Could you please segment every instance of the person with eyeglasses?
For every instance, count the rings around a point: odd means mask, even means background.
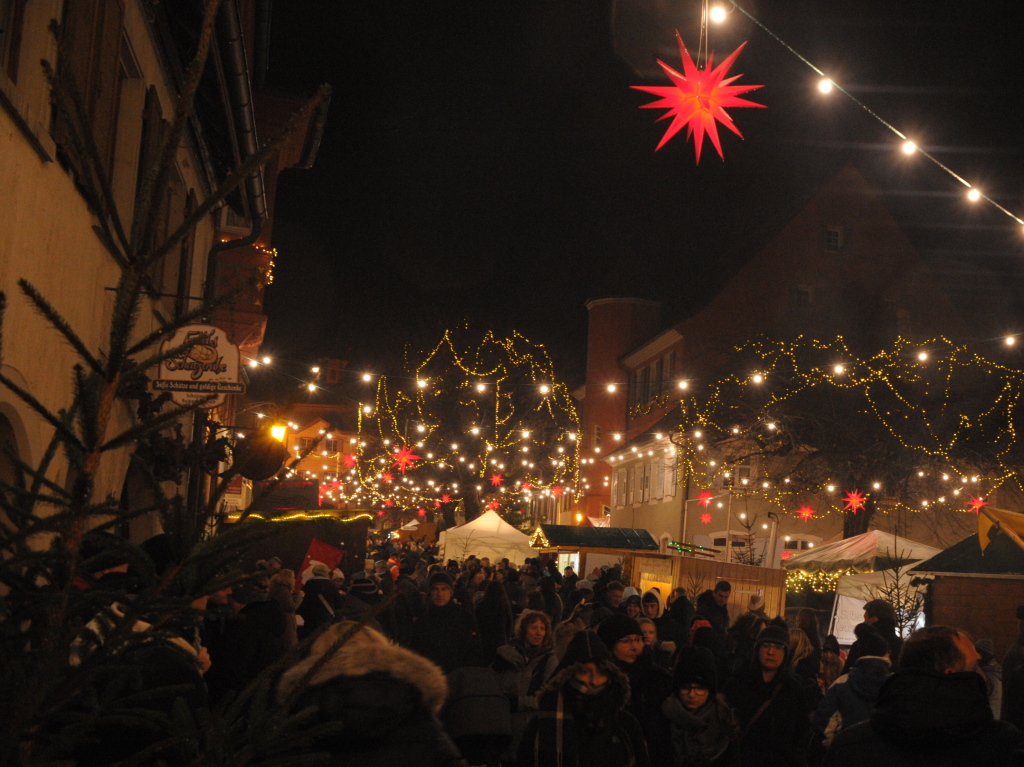
[[[761,767],[806,767],[811,733],[809,714],[814,710],[816,701],[799,679],[789,670],[789,631],[779,618],[758,633],[749,663],[736,672],[723,691],[726,701],[735,710],[740,729],[740,762]]]
[[[623,614],[616,614],[602,621],[597,628],[597,634],[611,652],[616,666],[625,673],[629,681],[630,697],[628,709],[640,722],[653,765],[667,764],[671,754],[670,733],[669,723],[662,711],[662,704],[671,693],[671,678],[667,671],[654,665],[652,659],[643,653],[644,645],[641,627],[636,620]]]
[[[679,650],[672,680],[673,693],[663,704],[662,709],[671,724],[673,767],[736,767],[739,763],[739,729],[732,711],[717,690],[718,683],[715,659],[710,651],[704,647],[683,646]]]

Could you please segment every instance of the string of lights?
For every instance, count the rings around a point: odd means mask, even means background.
[[[723,23],[728,17],[730,7],[741,13],[821,78],[818,84],[819,91],[823,94],[829,94],[834,90],[841,93],[901,141],[900,148],[905,155],[919,155],[924,157],[956,181],[967,189],[966,198],[973,203],[983,200],[1018,224],[1024,225],[1024,219],[1006,208],[933,155],[922,148],[906,134],[878,114],[825,72],[788,43],[735,0],[722,0],[722,4],[717,4],[710,9],[709,18],[716,23]]]

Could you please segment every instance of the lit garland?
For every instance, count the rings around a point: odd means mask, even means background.
[[[835,590],[840,577],[855,573],[855,570],[848,569],[840,572],[827,572],[817,571],[813,572],[803,571],[791,571],[787,573],[786,584],[788,593],[798,594],[808,587],[816,593],[827,593]]]
[[[361,494],[364,502],[396,511],[435,511],[456,506],[478,509],[513,494],[523,501],[548,498],[556,500],[575,494],[579,479],[578,415],[568,386],[555,380],[553,365],[544,347],[530,342],[518,333],[502,340],[489,331],[477,345],[462,341],[460,335],[448,330],[437,345],[420,360],[408,364],[409,374],[397,378],[378,377],[374,403],[360,405],[356,452],[344,456],[349,472],[337,479],[355,488],[348,497]]]
[[[856,359],[841,337],[831,344],[801,339],[795,342],[756,342],[736,351],[754,353],[756,372],[729,376],[680,401],[682,420],[676,439],[682,468],[698,488],[728,479],[736,490],[763,498],[779,511],[804,519],[835,513],[856,513],[868,498],[879,512],[938,510],[972,513],[999,488],[1020,494],[1022,487],[1016,471],[1024,459],[1024,446],[1016,439],[1017,403],[1024,390],[1024,372],[942,338],[918,345],[900,338],[893,347],[865,359]],[[845,456],[846,463],[831,465],[820,445],[808,442],[806,423],[821,415],[811,409],[839,402],[845,426],[890,444],[900,460],[872,466],[864,455]],[[731,475],[737,462],[753,456],[759,458],[760,474],[741,480]],[[850,460],[865,460],[858,473],[864,486],[850,487]]]

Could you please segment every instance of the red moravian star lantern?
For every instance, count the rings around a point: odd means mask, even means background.
[[[389,472],[384,472],[381,476],[382,481],[389,484],[394,481],[394,475]]]
[[[559,485],[556,485],[551,488],[551,494],[556,498],[560,497],[564,491],[563,487]]]
[[[703,524],[711,524],[712,520],[712,515],[709,513],[702,513],[700,519]]]
[[[814,509],[806,505],[798,509],[797,513],[804,523],[808,522],[814,515],[816,513]]]
[[[497,510],[500,506],[500,502],[493,500],[486,504],[486,508],[490,510]]]
[[[765,107],[737,96],[764,86],[758,85],[730,85],[742,75],[724,77],[746,44],[745,42],[730,55],[717,67],[713,67],[714,55],[710,55],[705,69],[697,69],[677,30],[676,34],[684,71],[682,75],[658,59],[659,64],[674,84],[670,86],[632,86],[633,88],[660,96],[658,100],[644,105],[640,108],[659,108],[670,110],[658,120],[674,118],[656,149],[660,149],[686,125],[688,138],[693,137],[697,163],[699,163],[705,133],[709,138],[724,161],[716,120],[742,138],[742,134],[725,111],[727,107]]]
[[[441,498],[441,502],[446,504],[451,502],[451,496],[448,494],[444,494]]]
[[[402,448],[395,451],[393,464],[391,465],[397,468],[404,475],[407,469],[411,468],[415,468],[414,462],[422,459],[413,453],[411,449],[404,445]]]
[[[490,483],[494,486],[500,486],[504,479],[503,475],[499,473],[496,473],[490,476]]]
[[[355,467],[357,462],[357,456],[354,454],[345,454],[343,458],[344,466],[350,469]]]
[[[709,491],[701,491],[697,499],[699,503],[705,507],[709,506],[714,498],[714,494]]]
[[[973,497],[968,504],[968,510],[974,512],[977,516],[982,508],[990,504],[984,500],[984,497]]]
[[[844,499],[845,508],[855,514],[856,514],[859,509],[865,508],[866,502],[866,498],[864,494],[856,490],[848,492]]]

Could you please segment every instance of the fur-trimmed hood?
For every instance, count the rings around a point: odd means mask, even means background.
[[[393,644],[381,633],[365,626],[356,632],[320,666],[306,683],[309,688],[323,685],[339,677],[358,677],[373,673],[383,673],[412,685],[419,690],[425,707],[436,715],[443,707],[448,691],[447,682],[442,670],[435,664],[412,651]],[[358,624],[349,620],[333,625],[314,643],[309,656],[283,674],[277,687],[277,702],[282,703],[289,697],[314,665],[323,658],[340,639]]]

